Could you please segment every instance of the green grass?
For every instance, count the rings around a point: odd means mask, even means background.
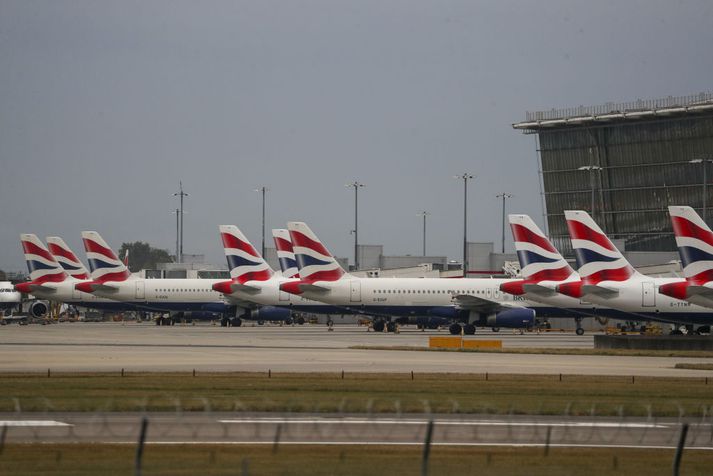
[[[232,475],[239,474],[262,475],[326,475],[339,474],[362,475],[384,474],[393,475],[412,475],[420,473],[422,448],[418,446],[382,447],[362,446],[281,446],[274,454],[271,446],[213,445],[147,445],[144,454],[143,475]],[[471,474],[488,475],[556,476],[576,474],[580,476],[618,474],[650,476],[671,474],[672,450],[606,449],[574,448],[567,449],[553,448],[546,457],[542,448],[434,447],[429,464],[429,475]],[[12,444],[6,446],[0,457],[0,474],[46,475],[133,475],[134,446],[102,444],[22,445]],[[682,459],[681,473],[688,476],[709,474],[713,463],[713,452],[686,450]]]
[[[75,373],[46,375],[34,374],[0,374],[0,411],[134,411],[139,410],[168,411],[181,410],[313,412],[412,412],[518,414],[627,415],[636,416],[647,415],[668,416],[709,414],[713,403],[713,379],[695,378],[669,378],[637,377],[632,383],[632,377],[583,376],[552,375],[415,374],[413,381],[410,374],[346,374],[343,380],[340,374],[291,374],[238,373],[200,374],[194,377],[189,373],[128,373],[123,378],[118,374]]]
[[[417,346],[380,346],[358,345],[349,347],[350,349],[361,350],[381,350],[406,351],[451,352],[490,353],[525,354],[552,355],[579,355],[612,356],[657,357],[713,358],[713,351],[654,350],[634,349],[600,349],[578,348],[503,348],[499,349],[493,348],[454,349],[448,348],[433,348]]]

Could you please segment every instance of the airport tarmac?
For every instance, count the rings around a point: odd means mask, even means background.
[[[443,372],[474,373],[616,375],[691,377],[713,376],[711,371],[674,369],[675,363],[708,363],[711,359],[695,358],[522,354],[433,352],[352,349],[356,345],[385,346],[426,346],[430,335],[448,335],[447,331],[420,331],[414,328],[404,328],[399,334],[375,333],[354,325],[339,325],[329,332],[325,326],[266,326],[223,328],[207,324],[161,327],[148,323],[63,323],[50,325],[0,326],[0,372],[45,372],[49,367],[54,371],[117,371],[123,368],[129,371],[211,371],[338,372]],[[518,335],[509,331],[493,332],[479,330],[474,339],[502,339],[504,348],[529,347],[592,348],[593,336],[555,333]]]
[[[687,449],[713,450],[710,420],[694,420],[635,418],[609,418],[511,415],[507,416],[415,415],[342,415],[306,414],[294,415],[206,412],[174,413],[86,413],[57,412],[49,414],[25,413],[0,413],[0,425],[7,428],[6,441],[32,443],[119,443],[134,444],[138,439],[142,418],[147,417],[147,444],[276,444],[375,445],[423,444],[430,419],[433,423],[432,445],[498,446],[543,446],[547,444],[554,447],[616,447],[657,449],[675,448],[684,421],[688,424]]]

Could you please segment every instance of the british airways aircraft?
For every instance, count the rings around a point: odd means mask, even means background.
[[[713,309],[713,233],[706,223],[690,206],[670,206],[669,211],[682,264],[685,280],[669,283],[659,287],[659,293],[681,300]]]
[[[131,310],[133,307],[107,299],[103,299],[75,289],[75,285],[82,282],[68,275],[49,251],[35,234],[22,234],[20,238],[31,281],[16,284],[15,289],[20,292],[34,295],[38,298],[102,310]],[[34,317],[42,317],[48,312],[47,304],[41,301],[36,301],[30,304],[29,313]]]
[[[580,276],[571,267],[531,218],[526,215],[510,214],[509,221],[523,279],[502,284],[500,288],[503,292],[524,297],[538,302],[567,310],[577,323],[576,333],[581,336],[584,332],[581,323],[582,317],[609,317],[627,320],[638,320],[637,316],[607,307],[556,292],[557,287],[563,284],[580,282]]]
[[[222,281],[217,279],[148,279],[132,276],[125,264],[119,260],[114,252],[96,231],[84,231],[82,237],[91,272],[91,280],[79,282],[74,287],[79,291],[115,301],[129,304],[143,310],[157,312],[210,312],[226,314],[235,309],[225,302],[218,293],[212,289],[213,284]]]
[[[298,280],[295,276],[297,269],[291,243],[281,230],[273,230],[279,259],[284,271],[282,275],[276,274],[242,232],[235,225],[221,225],[219,229],[232,280],[218,282],[213,285],[214,290],[222,293],[230,303],[246,308],[245,318],[261,320],[291,320],[293,310],[312,313],[335,314],[347,314],[349,310],[329,305],[290,294],[280,289],[280,284]],[[239,322],[232,325],[240,325]]]
[[[90,276],[88,271],[82,262],[78,258],[64,241],[61,237],[51,236],[46,238],[47,246],[49,251],[68,275],[77,280],[89,280]]]
[[[300,279],[282,283],[280,288],[289,293],[382,318],[374,322],[375,331],[382,330],[385,324],[390,331],[396,327],[390,316],[398,319],[413,316],[432,316],[448,318],[453,322],[448,329],[454,334],[473,334],[477,325],[492,327],[529,327],[534,325],[536,314],[543,317],[559,317],[572,315],[567,311],[501,292],[500,286],[517,280],[509,279],[474,279],[470,278],[454,279],[428,278],[359,278],[346,273],[310,228],[304,222],[289,222],[288,227],[299,269]]]
[[[21,294],[14,289],[12,284],[8,281],[2,281],[0,284],[0,312],[5,311],[12,309],[16,307],[20,304],[21,300]]]
[[[589,215],[586,211],[564,211],[576,259],[581,280],[568,282],[557,285],[556,290],[563,294],[616,309],[643,318],[681,324],[703,324],[708,325],[713,321],[713,317],[707,309],[700,306],[689,304],[658,293],[660,286],[672,283],[681,282],[681,278],[655,278],[642,275],[634,269]]]

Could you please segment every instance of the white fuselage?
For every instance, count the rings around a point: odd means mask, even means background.
[[[12,308],[18,305],[21,301],[21,293],[14,290],[13,285],[9,282],[0,282],[0,311]]]
[[[120,302],[129,303],[146,310],[165,311],[196,311],[207,310],[210,305],[220,306],[226,304],[221,294],[212,289],[213,284],[224,281],[224,279],[148,279],[132,277],[125,281],[104,283],[105,286],[94,291],[94,295]]]

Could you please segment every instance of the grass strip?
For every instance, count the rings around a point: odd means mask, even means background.
[[[649,357],[671,357],[694,358],[713,358],[713,351],[650,350],[626,349],[598,349],[576,348],[527,348],[523,347],[511,348],[482,348],[464,349],[454,348],[433,348],[418,346],[388,346],[356,345],[348,348],[358,350],[414,351],[439,352],[491,353],[518,354],[555,355],[582,355],[605,356],[626,356]]]
[[[0,411],[177,411],[226,411],[356,413],[429,413],[578,415],[647,416],[709,415],[713,404],[713,379],[685,378],[555,375],[470,374],[280,373],[184,373],[126,373],[123,377],[118,373],[53,373],[51,377],[41,374],[0,374]]]
[[[144,450],[143,473],[149,475],[232,475],[239,474],[262,475],[325,475],[340,474],[363,475],[411,475],[420,473],[422,448],[418,446],[320,446],[316,445],[280,446],[275,452],[270,445],[149,445]],[[482,474],[545,476],[576,475],[583,476],[617,474],[653,476],[670,474],[674,450],[656,450],[596,448],[551,448],[547,455],[542,448],[450,447],[431,446],[429,466],[429,475]],[[128,445],[94,444],[52,444],[34,445],[8,444],[0,457],[0,474],[46,475],[124,475],[133,473],[134,446]],[[713,464],[713,452],[685,450],[680,473],[690,475],[708,475]]]

